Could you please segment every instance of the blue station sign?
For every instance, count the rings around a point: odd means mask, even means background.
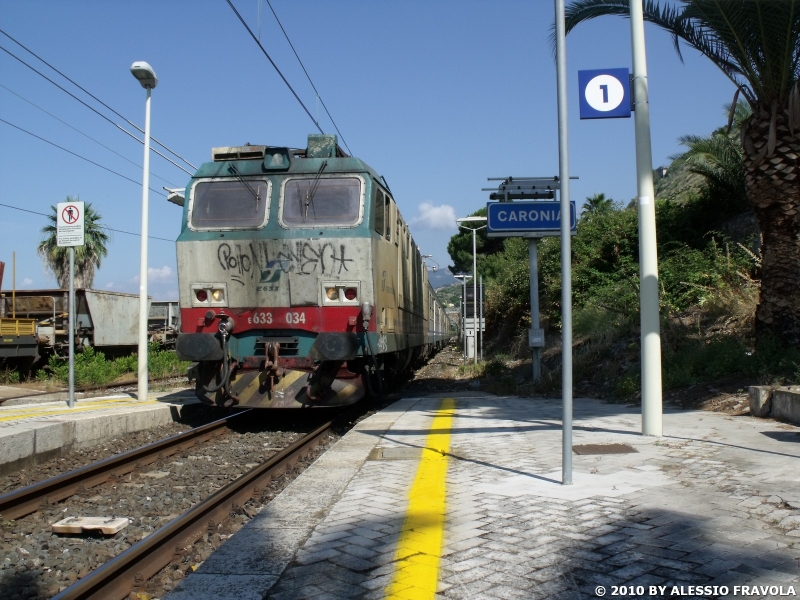
[[[487,203],[487,234],[514,235],[536,234],[545,235],[559,235],[561,224],[561,215],[560,202],[554,201],[518,201],[514,202],[493,202]],[[576,208],[575,201],[570,201],[570,229],[574,231],[576,227]]]
[[[579,101],[581,119],[622,118],[629,118],[631,114],[630,89],[630,80],[628,68],[613,68],[615,69],[587,70],[578,72],[580,96]]]

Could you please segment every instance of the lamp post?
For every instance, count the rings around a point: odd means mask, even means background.
[[[464,222],[486,222],[488,217],[476,216],[467,217],[456,219],[459,228],[472,231],[473,245],[473,326],[475,333],[475,342],[477,343],[478,332],[481,328],[481,324],[477,322],[477,300],[478,302],[477,287],[476,258],[476,231],[487,227],[487,225],[483,225],[479,227],[468,227],[460,224]],[[477,348],[473,349],[474,364],[478,363],[477,352]]]
[[[430,254],[422,254],[421,257],[424,265],[427,267],[425,260],[429,260],[435,264],[430,268],[434,273],[438,270],[439,266],[438,262],[434,260]],[[435,309],[431,309],[433,320],[433,328],[432,332],[434,344],[434,346],[437,342],[437,332],[436,313]]]
[[[141,234],[140,277],[138,355],[138,385],[137,396],[140,401],[148,399],[148,342],[147,338],[148,328],[148,287],[147,276],[148,254],[148,220],[149,184],[150,128],[150,116],[151,90],[155,88],[158,82],[155,72],[148,63],[141,61],[133,62],[130,71],[146,91],[143,170],[142,185],[142,211]]]
[[[461,315],[462,319],[461,324],[462,352],[462,356],[465,360],[467,355],[466,348],[466,280],[472,276],[463,273],[454,275],[454,278],[462,280],[462,292]]]

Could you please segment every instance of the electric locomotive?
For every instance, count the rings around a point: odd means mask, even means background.
[[[185,189],[182,231],[177,241],[181,326],[175,347],[180,358],[191,362],[187,375],[195,382],[197,397],[207,403],[272,408],[345,405],[381,392],[384,382],[435,350],[451,337],[451,325],[429,283],[424,262],[385,180],[363,161],[345,154],[331,135],[309,135],[306,149],[250,145],[212,149],[212,161],[201,166]]]

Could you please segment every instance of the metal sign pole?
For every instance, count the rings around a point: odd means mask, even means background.
[[[479,309],[480,313],[479,320],[480,346],[480,358],[483,362],[483,349],[484,333],[483,300],[483,291],[482,274],[480,280],[480,300]]]
[[[562,485],[572,485],[572,320],[570,206],[567,119],[567,84],[565,30],[565,9],[564,0],[555,0],[556,51],[557,65],[557,87],[560,195],[561,211],[561,264],[562,286],[562,395],[563,399],[562,416]]]
[[[537,331],[540,327],[539,297],[538,280],[538,242],[536,238],[530,238],[529,243],[530,295],[531,313],[531,328]],[[535,346],[532,349],[532,375],[534,383],[541,381],[541,347]]]
[[[56,221],[57,247],[69,247],[69,283],[68,306],[69,382],[68,404],[69,408],[74,408],[74,385],[75,319],[75,292],[74,287],[75,265],[75,246],[83,246],[85,242],[85,204],[80,201],[70,201],[56,204]],[[55,312],[55,298],[54,300],[54,314]],[[53,325],[55,328],[55,314]]]
[[[69,335],[68,339],[69,343],[69,385],[68,408],[74,408],[75,399],[74,398],[74,386],[75,382],[74,369],[74,341],[75,303],[74,274],[75,250],[73,246],[69,246],[69,300],[68,321]],[[55,328],[55,321],[53,325]]]
[[[472,233],[473,241],[473,309],[472,313],[473,335],[473,353],[474,363],[476,366],[478,362],[477,343],[477,329],[476,325],[477,309],[477,280],[476,257],[476,229],[473,229]]]

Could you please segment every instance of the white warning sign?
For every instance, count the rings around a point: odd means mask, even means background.
[[[57,204],[57,246],[62,247],[84,246],[84,202],[80,201],[73,202],[63,202]]]

